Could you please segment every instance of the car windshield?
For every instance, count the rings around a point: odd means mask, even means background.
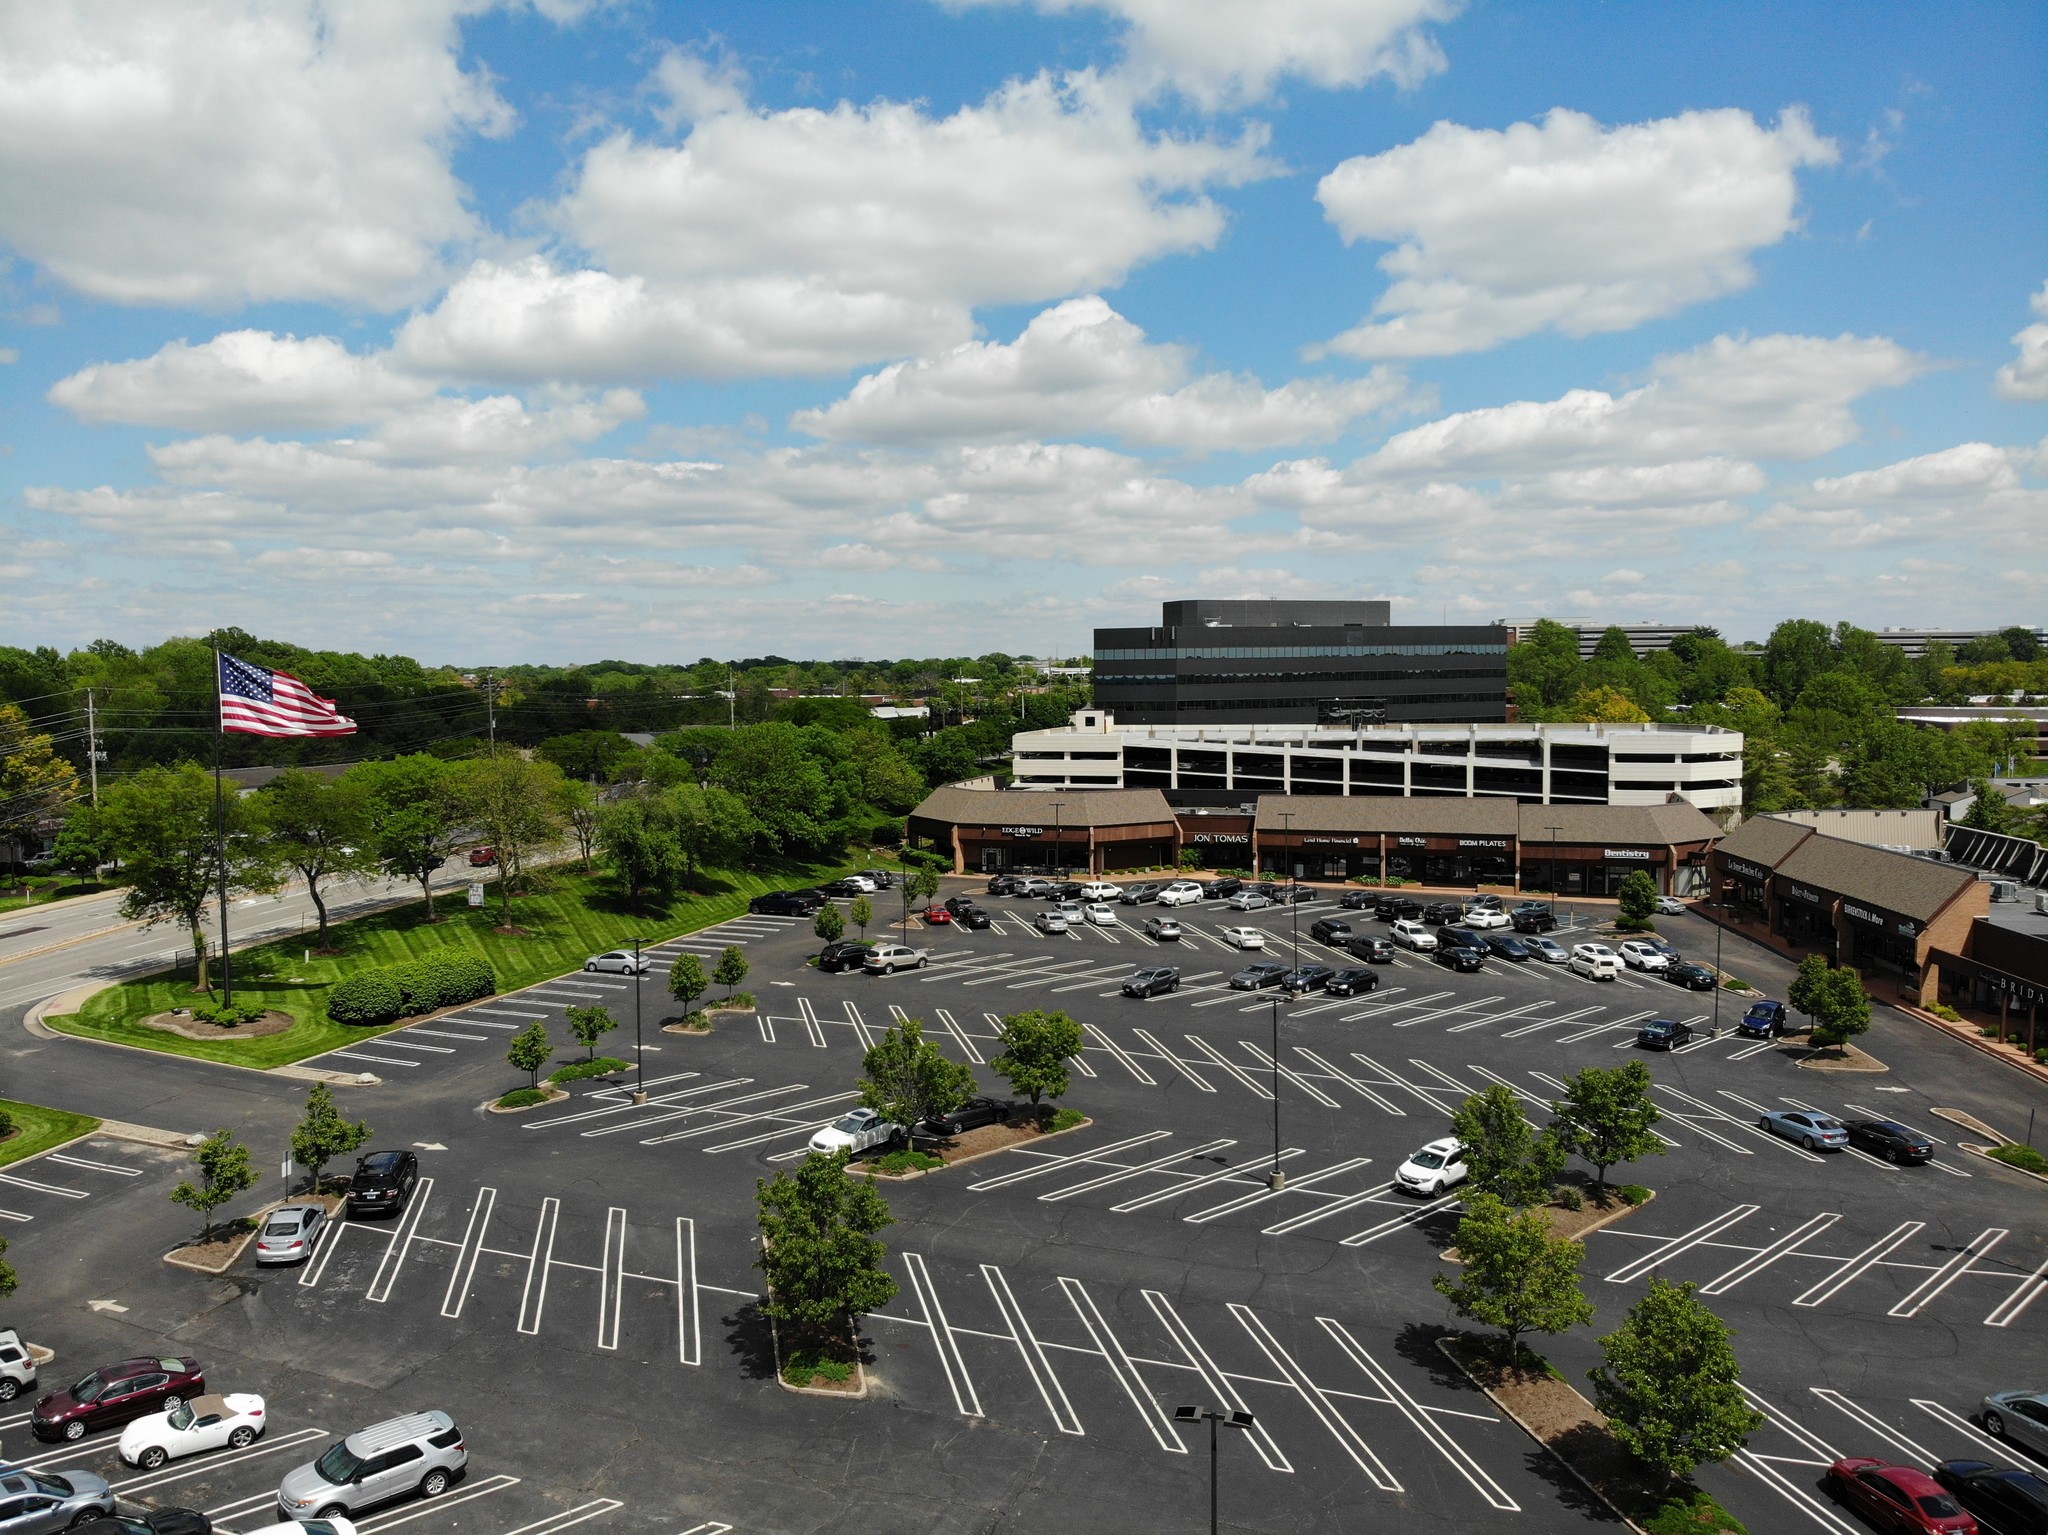
[[[264,1229],[264,1236],[287,1236],[296,1235],[299,1230],[299,1215],[295,1214],[273,1216]]]
[[[191,1426],[194,1418],[194,1411],[190,1405],[182,1403],[167,1414],[167,1419],[171,1427],[181,1432],[188,1430]]]
[[[76,1401],[82,1404],[95,1402],[105,1388],[105,1381],[95,1372],[75,1383],[70,1388],[70,1393]]]
[[[855,1115],[848,1115],[833,1123],[832,1129],[849,1133],[857,1132],[866,1127],[867,1122],[865,1118]]]
[[[1668,1033],[1673,1030],[1674,1025],[1668,1021],[1659,1020],[1648,1023],[1644,1027],[1644,1032],[1657,1034]]]
[[[60,1477],[30,1473],[29,1480],[40,1491],[49,1495],[65,1498],[73,1496],[76,1490],[74,1484]]]
[[[300,1522],[300,1529],[307,1535],[338,1535],[334,1525],[328,1521],[318,1520],[306,1520]]]
[[[1417,1153],[1411,1160],[1414,1166],[1426,1169],[1434,1169],[1442,1167],[1445,1159],[1442,1154],[1434,1151],[1425,1150]]]
[[[347,1485],[354,1477],[366,1462],[349,1451],[345,1440],[336,1443],[313,1464],[315,1472],[326,1481],[335,1485]]]

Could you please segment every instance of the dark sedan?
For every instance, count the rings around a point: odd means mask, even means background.
[[[1339,946],[1351,935],[1352,930],[1350,922],[1333,918],[1322,918],[1313,923],[1309,931],[1310,938],[1318,942]]]
[[[1203,898],[1208,899],[1226,898],[1243,888],[1243,881],[1235,877],[1226,876],[1203,882],[1200,888]]]
[[[212,1521],[200,1511],[177,1507],[143,1509],[138,1516],[111,1514],[72,1527],[80,1535],[209,1535],[213,1528]]]
[[[1332,967],[1318,964],[1310,964],[1297,967],[1287,972],[1280,983],[1283,990],[1293,993],[1304,993],[1324,988],[1334,972]]]
[[[985,930],[990,927],[992,918],[987,911],[977,906],[970,905],[959,909],[954,917],[956,925],[973,930]]]
[[[1717,983],[1715,973],[1706,966],[1688,961],[1680,961],[1669,965],[1663,973],[1663,978],[1667,981],[1693,991],[1712,991]]]
[[[1175,991],[1180,983],[1180,972],[1174,967],[1159,966],[1140,970],[1129,977],[1121,984],[1122,995],[1138,998],[1146,998]]]
[[[1927,1136],[1889,1119],[1860,1119],[1844,1121],[1851,1146],[1895,1163],[1916,1164],[1928,1162],[1934,1154],[1934,1142]]]
[[[1259,962],[1246,967],[1232,975],[1228,982],[1230,989],[1245,990],[1257,990],[1278,985],[1288,973],[1288,967],[1276,962]]]
[[[1348,967],[1334,970],[1323,989],[1332,996],[1348,996],[1359,995],[1373,991],[1379,983],[1379,973],[1363,967]]]
[[[1485,940],[1488,951],[1498,957],[1518,962],[1530,960],[1533,953],[1521,939],[1509,933],[1496,932],[1487,935]]]
[[[1377,936],[1354,935],[1344,946],[1355,957],[1371,963],[1381,964],[1393,962],[1396,956],[1395,947],[1389,939]]]
[[[1374,906],[1380,898],[1375,893],[1365,890],[1355,890],[1344,893],[1338,900],[1339,908],[1347,910],[1366,910]]]
[[[2048,1530],[2048,1481],[2030,1471],[2000,1467],[1973,1459],[1938,1462],[1933,1469],[1934,1479],[1994,1535],[2044,1535]]]
[[[1267,893],[1274,904],[1283,906],[1317,900],[1321,894],[1314,887],[1300,884],[1288,885],[1275,884],[1267,888]]]
[[[32,1410],[31,1427],[35,1438],[48,1441],[77,1440],[90,1430],[124,1424],[137,1417],[160,1412],[206,1392],[204,1371],[198,1360],[187,1357],[135,1357],[93,1371],[66,1388],[43,1397]]]
[[[1654,1018],[1644,1023],[1637,1031],[1637,1044],[1644,1048],[1670,1050],[1692,1042],[1695,1034],[1690,1024],[1675,1020]]]
[[[1433,962],[1463,973],[1479,972],[1483,969],[1484,959],[1487,950],[1483,947],[1474,947],[1458,943],[1445,943],[1440,941],[1431,954]]]
[[[867,893],[865,887],[848,879],[841,879],[825,883],[817,888],[824,894],[833,897],[851,897]]]
[[[806,917],[814,914],[824,903],[824,897],[813,897],[806,893],[783,891],[774,891],[753,898],[748,905],[751,914]]]
[[[1406,897],[1386,897],[1377,902],[1373,909],[1375,919],[1381,921],[1412,920],[1420,917],[1424,909],[1421,903]]]
[[[1007,1122],[1009,1112],[1008,1105],[986,1097],[975,1097],[950,1112],[930,1118],[919,1126],[920,1133],[935,1137],[951,1137],[982,1126]]]

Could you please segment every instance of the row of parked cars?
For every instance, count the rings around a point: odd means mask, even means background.
[[[2048,1480],[2032,1470],[1998,1466],[1978,1460],[1951,1460],[1937,1463],[1930,1472],[1875,1457],[1848,1457],[1832,1462],[1825,1478],[1828,1492],[1881,1530],[1927,1535],[2048,1535]],[[2048,1416],[2048,1409],[2039,1393],[2006,1393],[1985,1398],[1980,1420],[1995,1433],[2007,1433],[2018,1408],[2025,1406]],[[2032,1447],[2048,1452],[2048,1433],[2028,1441]],[[2038,1420],[2030,1420],[2032,1428],[2044,1428]]]

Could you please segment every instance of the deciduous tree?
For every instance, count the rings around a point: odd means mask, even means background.
[[[756,1263],[767,1278],[771,1295],[762,1310],[777,1320],[838,1343],[855,1316],[878,1309],[896,1296],[898,1286],[885,1267],[886,1247],[874,1234],[894,1222],[886,1203],[870,1181],[847,1176],[848,1152],[825,1155],[810,1153],[794,1171],[779,1171],[772,1181],[756,1181],[762,1252]]]
[[[17,1290],[19,1281],[17,1272],[13,1266],[5,1257],[8,1247],[6,1239],[0,1237],[0,1299],[11,1297]]]
[[[124,917],[148,927],[176,921],[190,932],[195,958],[195,985],[209,990],[205,920],[207,904],[216,897],[221,864],[216,842],[216,792],[211,775],[193,763],[174,768],[147,768],[108,786],[101,806],[110,841],[125,865],[128,888],[120,909]],[[227,873],[230,892],[264,885],[267,867],[245,802],[230,792],[225,798]]]
[[[290,1145],[294,1162],[308,1170],[312,1190],[318,1192],[321,1172],[326,1163],[354,1152],[372,1137],[372,1129],[366,1122],[350,1123],[343,1117],[327,1083],[316,1082],[309,1091],[304,1118],[292,1133]]]
[[[329,917],[321,884],[324,879],[368,872],[377,866],[376,850],[371,846],[371,824],[367,796],[360,782],[347,777],[337,780],[293,768],[283,773],[256,796],[255,810],[262,839],[273,862],[300,875],[317,912],[319,949],[328,950]]]
[[[694,1010],[695,1000],[705,992],[710,984],[699,957],[693,953],[683,952],[677,954],[670,968],[668,984],[671,995],[682,1004],[686,1015]]]
[[[600,810],[597,792],[589,783],[579,778],[565,777],[558,792],[561,816],[577,846],[582,868],[585,873],[591,872]]]
[[[529,1073],[530,1085],[537,1090],[539,1073],[549,1062],[552,1046],[544,1020],[537,1020],[513,1036],[508,1046],[507,1061],[513,1068]]]
[[[450,765],[423,752],[386,760],[361,763],[349,771],[346,778],[364,791],[373,849],[385,871],[419,884],[429,921],[433,920],[432,874],[447,861],[456,817],[455,774]]]
[[[1597,1406],[1607,1416],[1612,1432],[1634,1455],[1676,1482],[1704,1463],[1724,1461],[1737,1452],[1766,1420],[1745,1398],[1728,1327],[1695,1296],[1693,1283],[1675,1284],[1655,1276],[1616,1332],[1599,1339],[1605,1362],[1589,1372]]]
[[[501,750],[496,756],[479,758],[462,765],[457,782],[459,799],[468,817],[483,829],[498,853],[498,883],[503,922],[510,926],[512,887],[522,881],[525,863],[532,853],[553,841],[563,831],[560,770],[551,763],[529,759],[516,752]]]
[[[1003,1018],[999,1031],[1000,1052],[989,1064],[1007,1081],[1013,1093],[1028,1096],[1035,1110],[1044,1097],[1057,1101],[1070,1087],[1069,1059],[1078,1055],[1085,1044],[1081,1026],[1064,1011],[1028,1010]]]
[[[872,922],[874,914],[873,905],[866,895],[862,894],[855,897],[848,908],[848,918],[859,928],[862,942],[865,938],[865,928]]]
[[[1453,1131],[1465,1147],[1472,1188],[1491,1194],[1520,1209],[1546,1201],[1562,1164],[1564,1151],[1553,1136],[1538,1133],[1527,1119],[1513,1090],[1497,1083],[1467,1098],[1452,1116]]]
[[[595,1059],[597,1046],[603,1035],[617,1028],[617,1021],[604,1005],[591,1006],[573,1006],[566,1009],[565,1017],[572,1036],[587,1047],[587,1059]]]
[[[27,713],[13,704],[0,704],[0,842],[17,837],[26,842],[37,837],[42,824],[59,819],[64,807],[78,794],[78,777],[74,767],[55,752],[52,736],[34,729]]]
[[[912,1131],[925,1120],[955,1109],[975,1093],[977,1084],[971,1067],[951,1060],[922,1036],[922,1020],[908,1017],[886,1031],[863,1055],[863,1076],[858,1082],[862,1104]]]
[[[646,893],[665,900],[678,890],[687,868],[674,807],[665,795],[643,795],[605,807],[599,815],[596,836],[607,866],[624,886],[628,899],[637,902]]]
[[[1651,928],[1659,894],[1654,878],[1645,870],[1633,869],[1624,879],[1618,893],[1618,905],[1621,918],[1630,930],[1641,931]]]
[[[1591,1320],[1596,1312],[1581,1290],[1578,1269],[1584,1253],[1581,1244],[1552,1236],[1547,1218],[1538,1210],[1516,1210],[1490,1193],[1472,1194],[1457,1228],[1457,1247],[1461,1267],[1458,1279],[1439,1272],[1432,1282],[1462,1316],[1502,1330],[1508,1357],[1513,1360],[1524,1332],[1556,1334]]]
[[[201,1176],[199,1181],[183,1180],[170,1192],[170,1199],[201,1214],[205,1224],[204,1241],[211,1241],[213,1213],[256,1184],[258,1176],[247,1147],[238,1143],[230,1131],[224,1128],[208,1136],[194,1152]]]
[[[821,942],[829,945],[839,940],[845,931],[846,920],[835,903],[827,902],[815,915],[813,924],[814,932]]]
[[[1551,1105],[1554,1118],[1549,1132],[1565,1152],[1579,1156],[1595,1167],[1598,1185],[1604,1189],[1607,1168],[1664,1152],[1664,1144],[1652,1129],[1662,1116],[1651,1097],[1651,1073],[1642,1062],[1630,1062],[1615,1068],[1586,1067],[1566,1081],[1564,1097]]]
[[[711,977],[713,983],[725,988],[728,1002],[737,987],[744,983],[750,971],[750,964],[743,949],[737,945],[728,945],[721,952]]]

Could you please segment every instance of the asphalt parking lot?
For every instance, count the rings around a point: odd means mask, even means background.
[[[0,1225],[26,1283],[8,1310],[63,1356],[51,1379],[110,1354],[175,1346],[220,1362],[215,1389],[258,1389],[276,1404],[275,1437],[440,1405],[468,1430],[473,1470],[455,1494],[379,1516],[412,1526],[547,1535],[556,1529],[990,1530],[1051,1516],[1079,1529],[1196,1528],[1206,1508],[1206,1448],[1171,1420],[1182,1402],[1252,1410],[1258,1429],[1223,1446],[1223,1518],[1233,1528],[1320,1532],[1377,1520],[1428,1530],[1575,1530],[1600,1521],[1581,1494],[1444,1364],[1430,1342],[1449,1318],[1428,1282],[1456,1220],[1456,1198],[1417,1202],[1387,1189],[1393,1168],[1473,1089],[1504,1081],[1539,1120],[1568,1072],[1630,1058],[1641,1016],[1711,1021],[1712,997],[1639,976],[1598,984],[1530,963],[1460,975],[1405,954],[1371,995],[1280,1003],[1221,986],[1240,959],[1213,935],[1225,923],[1262,926],[1277,957],[1331,904],[1245,914],[1187,907],[1177,950],[1123,926],[1044,938],[1021,919],[1041,904],[994,899],[992,929],[914,934],[934,963],[890,978],[815,973],[809,923],[753,917],[656,952],[745,945],[762,1014],[697,1039],[657,1031],[673,1008],[659,972],[644,983],[646,1105],[598,1084],[523,1116],[484,1115],[479,1105],[521,1080],[502,1061],[508,1032],[540,1016],[570,1053],[562,1008],[603,1000],[625,1025],[603,1048],[633,1056],[633,984],[579,974],[347,1048],[383,1085],[343,1093],[385,1145],[418,1145],[428,1181],[399,1220],[340,1224],[306,1267],[207,1279],[156,1263],[190,1222],[164,1199],[172,1159],[131,1147],[63,1153],[136,1169],[133,1176],[41,1160],[7,1172],[87,1199],[0,1182]],[[1797,1049],[1725,1037],[1650,1056],[1668,1152],[1625,1174],[1659,1190],[1649,1207],[1590,1239],[1585,1279],[1600,1320],[1551,1349],[1577,1375],[1651,1272],[1697,1280],[1737,1331],[1748,1383],[1772,1421],[1738,1465],[1708,1474],[1713,1489],[1757,1530],[1859,1528],[1811,1490],[1832,1453],[2009,1459],[1969,1422],[1979,1398],[2043,1356],[2048,1247],[2040,1186],[1959,1151],[1939,1105],[2016,1130],[2048,1097],[2019,1075],[1893,1016],[1862,1041],[1891,1071],[1856,1075],[1800,1069]],[[778,1392],[754,1304],[753,1182],[799,1156],[811,1130],[851,1102],[863,1047],[899,1016],[914,1016],[990,1090],[995,1020],[1027,1006],[1069,1009],[1089,1033],[1071,1097],[1096,1123],[1069,1136],[887,1189],[897,1298],[869,1320],[874,1399],[852,1404]],[[1765,1107],[1898,1116],[1943,1142],[1932,1165],[1900,1169],[1856,1154],[1815,1156],[1754,1128]],[[282,1147],[302,1086],[227,1072],[217,1101],[177,1062],[173,1105],[215,1100],[256,1146]],[[12,1073],[90,1074],[111,1098],[144,1095],[153,1059],[65,1040]],[[263,1491],[296,1460],[286,1451],[134,1494],[225,1507]],[[1181,991],[1141,1002],[1119,995],[1120,976],[1162,961],[1182,967]],[[1771,988],[1784,966],[1731,941],[1727,965]],[[1682,949],[1712,957],[1705,925],[1684,917],[1664,924]],[[1276,1117],[1285,1190],[1270,1190]]]

